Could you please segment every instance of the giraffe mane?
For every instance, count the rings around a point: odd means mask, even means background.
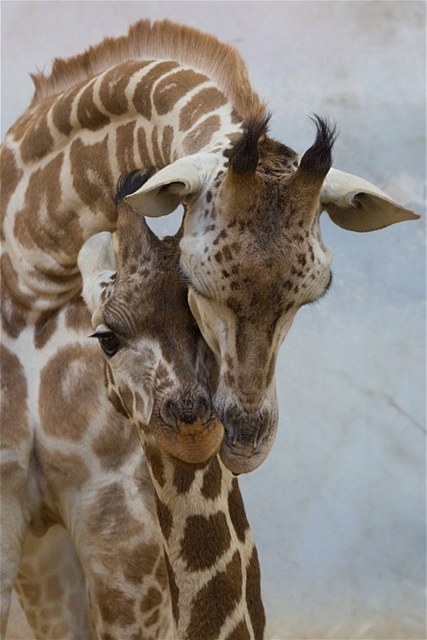
[[[117,64],[132,59],[148,59],[152,58],[173,59],[182,64],[192,65],[216,82],[231,102],[238,114],[244,120],[265,118],[265,105],[251,87],[245,63],[238,52],[233,46],[223,43],[215,37],[190,27],[175,24],[167,20],[152,22],[144,18],[130,26],[127,36],[107,38],[97,45],[91,47],[84,52],[66,59],[58,58],[54,60],[51,73],[47,75],[40,73],[31,74],[35,87],[32,106],[47,97],[64,91],[85,79],[88,79]]]

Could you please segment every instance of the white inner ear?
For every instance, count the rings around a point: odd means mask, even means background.
[[[420,216],[395,202],[376,186],[361,178],[332,168],[328,173],[323,184],[320,195],[320,201],[322,206],[328,213],[335,223],[345,229],[362,232],[376,230],[401,221],[418,219]]]
[[[102,292],[105,288],[105,284],[110,282],[112,277],[116,272],[116,268],[112,234],[108,232],[102,232],[90,237],[83,245],[79,253],[77,263],[82,276],[83,284],[82,295],[89,309],[93,313],[97,309],[100,303],[100,297]]]
[[[151,178],[139,189],[133,193],[126,196],[125,200],[131,204],[142,215],[153,217],[163,216],[173,212],[186,196],[201,192],[215,174],[220,159],[215,154],[201,153],[181,158],[161,170]]]

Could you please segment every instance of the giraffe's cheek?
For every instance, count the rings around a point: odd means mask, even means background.
[[[175,429],[165,425],[156,425],[153,430],[159,446],[166,452],[176,458],[189,464],[199,464],[207,462],[210,458],[218,452],[222,442],[224,434],[224,430],[222,425],[216,418],[207,425],[197,421],[190,424],[179,423]]]

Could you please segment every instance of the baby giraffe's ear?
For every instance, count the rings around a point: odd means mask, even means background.
[[[111,233],[107,232],[101,232],[90,237],[83,245],[78,256],[78,266],[82,275],[83,285],[82,295],[90,311],[93,313],[98,309],[104,298],[106,289],[116,277],[116,269],[113,245],[113,238]]]

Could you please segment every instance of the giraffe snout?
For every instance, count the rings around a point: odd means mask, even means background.
[[[272,446],[277,429],[278,417],[276,408],[264,409],[254,412],[247,412],[240,404],[231,404],[220,414],[226,431],[221,450],[221,458],[227,468],[234,474],[247,473],[257,468],[266,458]]]
[[[199,389],[183,395],[165,399],[160,409],[161,421],[152,425],[153,431],[161,448],[174,457],[189,464],[200,464],[206,462],[219,451],[224,435],[224,429],[220,421],[213,416],[210,396],[204,390]]]
[[[198,391],[189,392],[184,395],[182,395],[165,399],[161,406],[160,413],[165,424],[176,428],[178,424],[191,424],[197,421],[203,424],[207,423],[211,419],[212,411],[211,400],[207,392],[203,390],[196,390]]]

